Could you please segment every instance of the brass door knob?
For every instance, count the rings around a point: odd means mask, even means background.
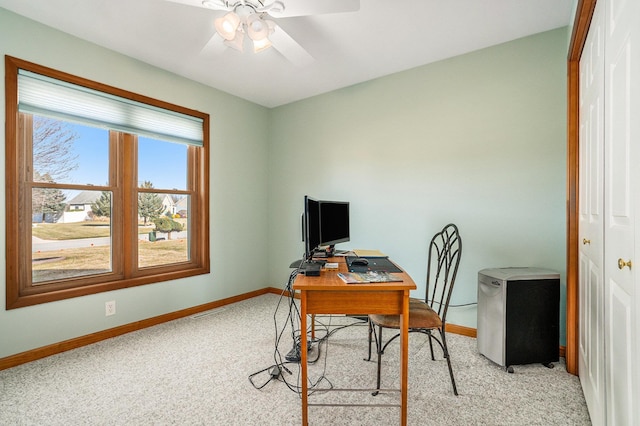
[[[592,242],[588,239],[584,238],[583,241],[583,245],[587,245],[591,243]]]
[[[625,261],[621,258],[619,258],[618,261],[618,267],[619,269],[623,269],[625,266],[629,267],[630,270],[632,266],[632,264],[631,260]]]

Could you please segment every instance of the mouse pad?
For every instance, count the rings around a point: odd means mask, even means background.
[[[352,261],[358,258],[355,256],[347,256],[345,260],[346,260],[349,272],[385,271],[388,272],[404,272],[399,268],[391,261],[385,257],[365,257],[368,261],[368,265],[351,265]]]

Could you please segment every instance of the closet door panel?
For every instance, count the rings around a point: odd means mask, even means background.
[[[639,354],[636,342],[639,334],[637,317],[639,312],[635,267],[640,266],[635,261],[635,221],[639,218],[635,209],[635,193],[640,189],[638,167],[640,159],[636,145],[640,142],[637,122],[640,118],[639,102],[640,98],[637,81],[640,77],[638,40],[640,25],[640,9],[637,1],[621,0],[607,0],[607,29],[605,55],[605,89],[606,97],[605,130],[605,157],[606,161],[605,188],[605,304],[606,390],[607,423],[613,425],[637,425],[640,421],[636,401],[640,400],[638,389],[638,368]]]
[[[593,424],[598,425],[605,425],[604,308],[603,257],[604,214],[603,209],[604,171],[604,22],[603,5],[597,5],[580,62],[581,87],[580,94],[580,118],[579,153],[580,157],[579,180],[579,235],[580,239],[579,262],[579,334],[578,365],[580,380]]]
[[[609,333],[607,341],[607,363],[608,367],[607,376],[608,387],[607,404],[607,425],[636,425],[634,419],[633,408],[633,381],[630,376],[633,369],[633,351],[630,344],[634,338],[631,325],[632,313],[632,308],[629,297],[616,282],[610,281],[609,286],[610,295],[608,305],[608,324],[616,324],[616,331]]]

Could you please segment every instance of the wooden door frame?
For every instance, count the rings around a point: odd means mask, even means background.
[[[578,278],[579,262],[578,258],[579,248],[578,224],[579,218],[579,118],[580,59],[585,43],[597,0],[578,0],[576,12],[571,37],[567,61],[567,102],[568,106],[567,129],[567,255],[567,292],[566,313],[566,351],[565,355],[567,372],[578,376],[579,338],[579,282]]]

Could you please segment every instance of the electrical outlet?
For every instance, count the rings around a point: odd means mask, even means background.
[[[105,316],[108,316],[115,315],[116,311],[116,302],[114,301],[109,301],[105,302]]]

